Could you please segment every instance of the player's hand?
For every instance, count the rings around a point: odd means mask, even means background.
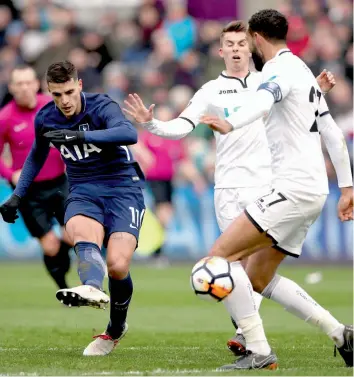
[[[127,107],[122,109],[124,113],[129,115],[138,123],[145,123],[151,121],[153,118],[153,110],[155,106],[155,104],[150,105],[149,109],[145,106],[138,94],[133,94],[135,95],[129,94],[129,99],[124,101]]]
[[[232,125],[227,121],[219,118],[216,116],[209,115],[205,115],[200,118],[200,123],[202,123],[206,124],[213,130],[218,132],[222,134],[226,134],[232,131],[233,129]]]
[[[353,187],[348,187],[344,188],[341,188],[342,195],[341,196],[338,203],[338,216],[341,221],[346,221],[353,220]]]
[[[44,133],[44,137],[48,139],[51,143],[66,144],[83,143],[84,141],[84,131],[59,130],[54,130],[56,131],[51,131]]]
[[[325,93],[329,92],[336,84],[336,82],[334,76],[331,72],[324,69],[318,77],[316,78],[317,82],[319,85],[322,92]]]
[[[17,211],[19,207],[21,199],[19,196],[13,194],[4,204],[0,206],[0,212],[2,216],[4,221],[8,223],[15,223],[15,221],[19,216],[17,215]]]
[[[11,179],[11,183],[15,186],[16,186],[19,180],[21,173],[22,170],[20,169],[18,170],[17,170],[12,174]]]

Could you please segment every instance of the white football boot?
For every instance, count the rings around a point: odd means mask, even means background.
[[[128,330],[128,325],[129,324],[125,323],[123,331],[119,338],[115,339],[105,333],[93,337],[96,339],[88,345],[83,352],[83,356],[103,356],[107,355],[113,351],[115,347],[119,344],[119,342],[126,334]]]
[[[92,286],[88,285],[83,285],[72,288],[61,289],[56,292],[56,297],[61,303],[70,307],[74,307],[87,306],[99,309],[105,309],[108,304],[110,300],[108,295],[102,291]]]

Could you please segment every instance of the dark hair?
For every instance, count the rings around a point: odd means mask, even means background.
[[[60,62],[54,63],[49,66],[46,73],[46,79],[47,83],[64,83],[69,81],[72,79],[76,80],[78,79],[78,75],[76,67],[70,62],[68,61],[62,61]]]
[[[12,70],[10,74],[10,81],[12,80],[14,71],[17,71],[30,70],[34,72],[35,78],[37,78],[37,74],[34,68],[31,66],[27,64],[20,64],[16,66],[15,66]]]
[[[225,33],[232,32],[246,32],[247,28],[245,23],[243,21],[237,20],[229,23],[223,28],[221,33],[220,36],[220,42],[221,44]]]
[[[252,15],[249,21],[249,31],[251,35],[256,32],[262,35],[265,39],[269,40],[278,41],[285,41],[288,30],[288,22],[285,16],[276,10],[272,9],[264,9]]]

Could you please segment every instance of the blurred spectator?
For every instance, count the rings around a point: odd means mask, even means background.
[[[39,77],[43,77],[49,65],[57,61],[61,61],[67,59],[69,54],[75,43],[70,37],[67,30],[62,28],[56,28],[50,30],[48,34],[48,45],[35,61],[34,66],[39,76]]]
[[[78,71],[78,75],[81,80],[82,78],[85,88],[85,90],[93,92],[101,92],[101,77],[97,71],[90,64],[90,58],[87,52],[83,48],[76,47],[69,52],[68,58],[76,67]]]
[[[12,16],[10,8],[6,6],[0,5],[0,48],[4,46],[6,43],[5,35],[6,37],[6,31],[12,20]]]
[[[193,18],[188,15],[187,10],[186,2],[182,0],[167,0],[166,18],[163,23],[163,27],[167,32],[169,36],[172,40],[174,44],[175,50],[175,57],[178,59],[187,51],[194,47],[196,41],[197,33],[196,24]]]
[[[104,39],[101,35],[94,31],[87,31],[82,35],[81,39],[81,43],[83,47],[89,54],[94,64],[95,67],[100,73],[108,63],[112,61],[112,58],[106,45]]]
[[[104,69],[103,74],[104,88],[104,92],[106,93],[119,103],[122,104],[129,86],[129,80],[126,73],[126,69],[121,64],[114,62],[110,62]]]

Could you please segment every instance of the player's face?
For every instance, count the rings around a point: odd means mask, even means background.
[[[30,68],[24,69],[16,69],[12,72],[11,79],[9,85],[9,91],[13,96],[15,101],[19,106],[29,108],[34,108],[36,105],[36,95],[39,89],[39,82],[36,77],[34,70]]]
[[[242,32],[226,32],[223,37],[222,44],[219,51],[220,56],[224,59],[227,70],[228,69],[239,71],[241,70],[248,69],[250,54],[248,43],[246,37],[246,33]]]
[[[72,79],[64,83],[56,83],[48,82],[48,89],[55,103],[58,108],[65,116],[65,117],[69,118],[76,114],[80,113],[81,109],[81,102],[82,80],[77,80]]]
[[[260,36],[256,33],[251,33],[249,29],[248,30],[246,34],[246,35],[249,47],[251,53],[256,55],[264,62],[263,54],[261,50],[259,40],[260,40]]]

